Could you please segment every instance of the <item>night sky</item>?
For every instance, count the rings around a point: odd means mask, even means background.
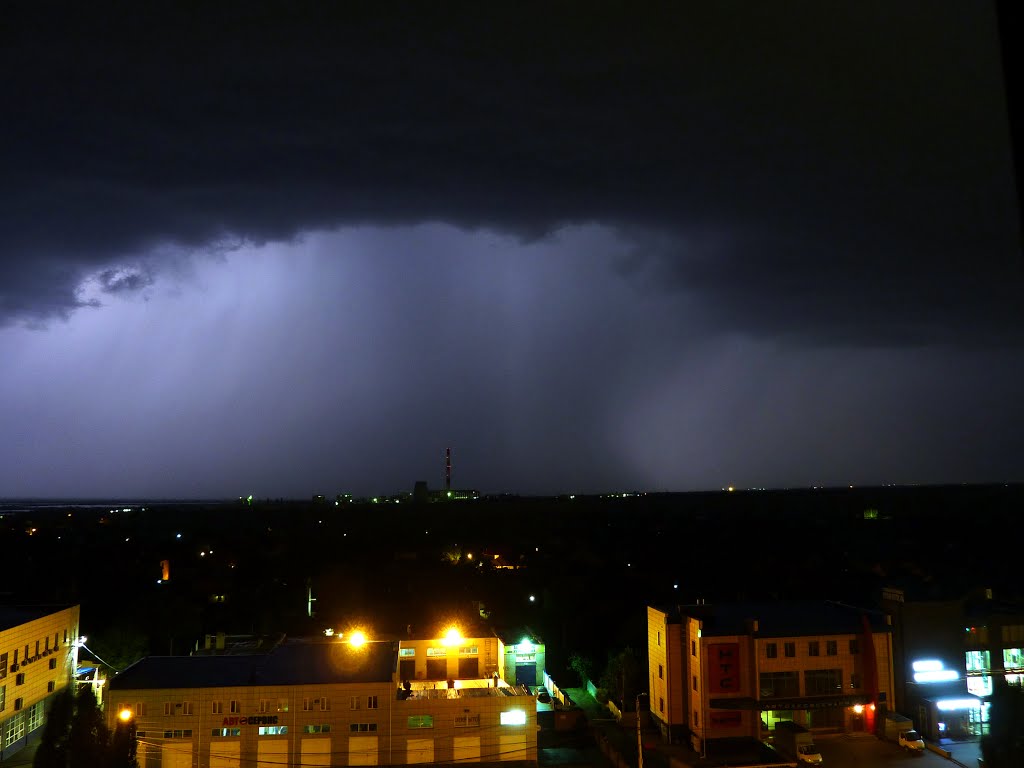
[[[443,483],[444,449],[452,446],[455,486],[522,494],[1024,480],[1024,284],[1009,126],[994,7],[964,0],[787,2],[507,4],[196,4],[192,15],[134,3],[108,15],[93,6],[6,5],[0,36],[0,497],[305,498],[317,493],[383,494]]]

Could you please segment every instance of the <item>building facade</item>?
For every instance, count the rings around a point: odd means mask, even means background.
[[[286,766],[391,765],[458,761],[476,763],[507,762],[535,765],[537,757],[536,703],[526,688],[495,684],[494,677],[448,678],[447,673],[437,679],[400,680],[397,670],[399,642],[371,642],[358,649],[338,638],[303,642],[286,642],[265,654],[146,658],[116,677],[110,685],[107,716],[112,728],[125,710],[134,719],[141,768],[280,768]],[[460,645],[454,645],[454,669],[458,669]],[[413,646],[425,656],[430,645]]]
[[[50,699],[70,684],[76,667],[79,632],[79,606],[58,607],[44,606],[40,607],[0,607],[0,759],[6,759],[25,746],[41,728]]]
[[[885,614],[831,602],[788,602],[679,606],[667,609],[648,606],[648,648],[651,716],[671,742],[690,741],[696,750],[703,751],[706,741],[722,738],[769,739],[778,721],[791,721],[817,731],[875,732],[893,702],[891,627]]]
[[[896,686],[904,693],[900,699],[904,714],[910,716],[924,735],[931,739],[979,736],[988,732],[989,701],[996,685],[1024,686],[1024,605],[997,598],[989,588],[952,600],[905,601],[900,590],[888,589],[883,592],[883,608],[895,617]]]

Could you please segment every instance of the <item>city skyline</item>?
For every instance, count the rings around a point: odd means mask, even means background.
[[[4,179],[0,186],[0,399],[0,498],[308,498],[312,493],[369,495],[442,485],[445,447],[453,448],[453,486],[493,493],[551,494],[864,485],[1021,482],[1024,309],[1018,206],[995,9],[990,3],[672,5],[642,12],[613,4],[536,11],[485,5],[328,7],[235,16],[228,8],[206,8],[197,17],[139,7],[116,17],[80,7],[55,18],[16,8],[0,58],[14,85],[3,135]]]

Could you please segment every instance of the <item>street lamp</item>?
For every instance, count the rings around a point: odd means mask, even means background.
[[[637,719],[637,768],[643,768],[643,735],[640,729],[640,697],[648,695],[645,693],[637,693],[636,711]]]

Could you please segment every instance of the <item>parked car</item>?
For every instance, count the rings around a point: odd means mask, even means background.
[[[900,732],[898,738],[898,743],[900,747],[912,753],[923,754],[925,748],[925,744],[920,734],[914,730]]]
[[[800,745],[797,750],[797,757],[800,763],[810,765],[820,766],[823,762],[822,756],[817,746],[812,743]]]

